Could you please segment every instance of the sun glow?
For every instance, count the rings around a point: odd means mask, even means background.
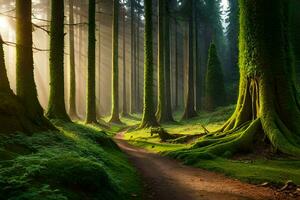
[[[6,29],[7,31],[10,27],[10,25],[6,18],[7,17],[0,17],[0,28],[2,29]]]

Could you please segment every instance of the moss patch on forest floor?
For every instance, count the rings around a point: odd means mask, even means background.
[[[190,160],[194,153],[197,158],[197,149],[188,149],[202,137],[192,139],[185,142],[177,142],[173,140],[166,142],[162,142],[158,134],[151,134],[151,130],[133,130],[128,131],[125,135],[125,139],[129,141],[133,145],[141,147],[153,152],[165,155],[174,155],[174,154],[187,164],[212,171],[220,172],[224,174],[244,181],[258,184],[266,182],[278,185],[283,185],[286,181],[291,180],[300,186],[300,161],[287,158],[274,157],[254,156],[237,157],[228,159],[217,157],[205,157],[191,161]],[[203,112],[199,113],[199,117],[190,120],[167,124],[163,124],[162,126],[164,130],[173,135],[181,135],[186,136],[200,134],[205,132],[203,127],[211,132],[217,129],[230,117],[234,110],[235,106],[234,105],[216,109],[216,111],[211,113]],[[123,121],[134,125],[139,123],[139,121],[125,118]],[[182,112],[175,113],[175,118],[179,121]],[[190,155],[186,157],[181,155],[182,153]]]
[[[138,199],[141,194],[141,184],[135,170],[129,163],[126,156],[120,150],[116,144],[110,138],[111,133],[104,132],[99,126],[88,126],[78,123],[65,123],[57,121],[53,122],[60,131],[53,132],[44,132],[36,133],[31,136],[20,133],[8,136],[0,135],[0,195],[1,199],[43,199],[47,200],[52,199],[58,200],[63,199],[128,199]]]

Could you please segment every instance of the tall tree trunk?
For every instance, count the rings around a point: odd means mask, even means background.
[[[59,119],[67,121],[70,121],[70,119],[66,112],[65,104],[64,85],[64,2],[59,0],[52,0],[52,4],[51,8],[52,14],[51,14],[50,37],[50,95],[48,104],[47,117],[53,119]]]
[[[130,83],[131,88],[130,109],[131,114],[135,113],[136,111],[136,103],[135,98],[136,94],[135,85],[136,87],[135,80],[136,76],[135,75],[135,18],[134,14],[135,4],[134,0],[132,0],[130,1],[131,9],[131,85]]]
[[[145,3],[145,34],[144,39],[145,37],[144,43],[145,41],[144,48],[145,46],[144,57],[144,104],[142,121],[140,127],[141,128],[146,128],[155,126],[159,126],[155,116],[154,102],[153,95],[154,97],[153,76],[153,36],[152,29],[153,31],[152,12],[152,0],[145,0],[144,5]]]
[[[136,111],[139,112],[140,112],[140,90],[139,86],[140,74],[140,20],[140,13],[139,9],[137,15],[137,19],[136,42],[136,54],[137,52],[136,59],[136,87],[135,85],[136,91],[136,104],[137,106]],[[140,4],[140,1],[137,2]]]
[[[112,66],[112,109],[110,122],[115,123],[120,123],[119,114],[119,98],[118,79],[119,75],[118,64],[118,45],[119,23],[118,24],[119,18],[119,0],[114,0],[113,5],[113,32],[112,51],[113,51],[112,56],[113,61]]]
[[[88,27],[88,59],[87,80],[87,97],[86,118],[86,123],[97,123],[96,107],[95,82],[95,77],[96,49],[96,24],[95,20],[96,6],[96,1],[94,0],[89,0],[89,17],[88,22],[89,20]]]
[[[74,38],[74,27],[75,26],[71,25],[74,24],[74,13],[73,9],[74,5],[74,0],[69,0],[69,24],[71,24],[70,26],[69,27],[69,36],[70,54],[69,58],[70,60],[70,65],[69,84],[69,113],[70,117],[75,118],[77,118],[76,103],[76,83],[75,64],[75,57]]]
[[[195,39],[196,47],[195,51],[196,57],[196,61],[195,65],[196,69],[196,74],[195,78],[196,78],[195,82],[196,96],[196,111],[198,112],[201,110],[202,102],[201,103],[202,95],[202,82],[201,65],[200,58],[201,58],[200,54],[199,39],[199,24],[197,18],[195,20]]]
[[[127,102],[126,98],[127,98],[126,79],[126,8],[124,7],[122,8],[123,20],[123,110],[122,115],[124,116],[128,116]]]
[[[185,105],[185,110],[182,119],[189,119],[197,116],[197,114],[195,108],[195,103],[194,92],[195,94],[194,85],[194,63],[195,65],[194,58],[194,49],[195,51],[194,44],[194,21],[195,17],[194,0],[192,0],[190,4],[191,6],[192,14],[189,18],[189,53],[188,76],[187,96],[186,102]]]
[[[101,65],[102,58],[101,41],[102,43],[101,38],[101,19],[100,17],[99,22],[98,29],[99,27],[98,36],[98,64],[99,62],[98,71],[98,91],[99,95],[98,102],[98,106],[97,111],[98,119],[102,117],[101,106],[101,68],[102,70]]]
[[[232,116],[217,133],[210,136],[210,140],[205,144],[201,143],[195,144],[202,147],[197,151],[200,153],[207,153],[219,155],[232,154],[239,152],[251,151],[255,149],[257,144],[264,142],[272,147],[272,150],[299,157],[300,153],[300,108],[298,100],[297,101],[293,69],[289,49],[287,22],[287,7],[288,1],[276,0],[240,0],[240,28],[239,43],[240,87],[238,100],[236,110]]]
[[[36,87],[34,79],[33,53],[32,50],[32,38],[31,5],[32,7],[31,1],[16,0],[16,62],[16,75],[17,95],[21,100],[25,107],[27,114],[33,123],[34,123],[42,129],[54,128],[49,121],[45,118],[43,114],[43,110],[38,100]]]
[[[170,53],[170,36],[171,38],[170,31],[170,23],[169,14],[170,16],[169,9],[169,4],[167,0],[165,0],[165,5],[164,10],[165,8],[164,27],[165,31],[164,36],[165,43],[164,50],[165,51],[164,56],[165,77],[165,94],[166,99],[165,103],[166,121],[171,122],[169,121],[174,121],[172,114],[172,110],[171,91],[171,65],[170,58],[171,60]]]
[[[175,109],[178,109],[179,107],[179,103],[178,99],[179,93],[178,95],[179,91],[179,81],[178,83],[179,79],[179,66],[178,55],[179,57],[178,50],[178,25],[176,20],[175,23],[175,42],[174,40],[175,44]]]
[[[164,38],[165,32],[164,28],[165,8],[165,0],[159,0],[158,7],[158,68],[157,72],[158,78],[157,76],[158,84],[158,99],[156,115],[158,122],[162,123],[166,121],[166,103],[165,96],[166,98],[165,89],[165,65],[164,61],[165,55],[164,57],[165,52],[164,50],[165,46],[164,41],[165,43],[165,36]]]

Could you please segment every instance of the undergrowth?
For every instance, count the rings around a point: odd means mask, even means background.
[[[105,200],[122,199],[133,199],[139,196],[140,189],[138,180],[135,169],[129,165],[126,156],[119,149],[109,136],[98,127],[71,123],[65,123],[58,121],[53,122],[60,131],[53,132],[40,132],[29,136],[23,133],[18,133],[11,135],[0,135],[0,199],[16,199],[41,200],[88,199],[101,199]]]

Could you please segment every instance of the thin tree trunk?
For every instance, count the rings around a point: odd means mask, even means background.
[[[113,31],[112,52],[112,57],[113,61],[112,66],[112,107],[110,123],[120,123],[119,114],[119,98],[118,79],[119,75],[118,64],[118,45],[119,23],[118,24],[119,18],[119,0],[114,0],[113,5]]]
[[[74,26],[69,26],[69,35],[70,55],[69,57],[70,61],[70,69],[69,86],[70,84],[69,91],[69,113],[70,117],[77,118],[76,103],[76,83],[75,64],[75,57],[74,38]],[[69,22],[70,24],[74,24],[74,13],[73,9],[74,5],[74,0],[69,0]]]
[[[179,71],[178,67],[179,69],[178,56],[179,56],[178,51],[178,34],[177,21],[175,21],[175,42],[174,40],[175,44],[175,109],[178,109],[179,105],[178,97],[179,95],[178,93],[179,89],[178,85],[179,77]]]
[[[130,83],[131,88],[130,108],[131,115],[132,114],[136,112],[136,108],[135,95],[136,95],[135,84],[135,24],[134,7],[134,0],[132,0],[130,1],[131,7],[131,85]]]
[[[125,7],[122,8],[123,20],[123,110],[122,115],[124,116],[128,116],[127,103],[127,99],[126,101],[127,96],[126,83],[126,11]]]

